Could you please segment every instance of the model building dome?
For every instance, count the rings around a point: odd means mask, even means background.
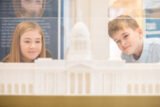
[[[84,23],[80,22],[76,23],[72,30],[71,34],[70,43],[67,55],[67,59],[70,60],[90,60],[91,58],[91,49],[90,38],[90,34],[87,27]]]

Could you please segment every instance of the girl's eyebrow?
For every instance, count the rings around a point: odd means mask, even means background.
[[[29,38],[23,38],[26,39],[31,39]]]
[[[40,38],[35,38],[38,39],[42,39]]]

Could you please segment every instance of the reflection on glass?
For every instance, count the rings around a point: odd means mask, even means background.
[[[128,15],[134,18],[135,18],[135,19],[139,25],[141,27],[142,27],[142,23],[143,23],[142,17],[144,17],[142,9],[142,0],[110,0],[109,11],[109,18],[112,19],[118,17],[116,16],[124,15]],[[134,7],[135,5],[136,7],[136,8]]]
[[[45,9],[46,1],[47,0],[12,0],[14,10],[16,17],[40,17],[42,16]]]
[[[109,13],[109,17],[114,18],[120,15],[125,14],[129,15],[133,17],[142,17],[142,1],[140,0],[110,0]],[[136,7],[136,8],[134,7],[135,5]]]

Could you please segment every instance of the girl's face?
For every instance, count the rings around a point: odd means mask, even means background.
[[[27,32],[25,32],[22,36],[21,34],[20,41],[20,47],[21,55],[26,58],[32,61],[33,60],[35,59],[40,55],[42,47],[42,34],[41,36],[37,30],[32,30]]]

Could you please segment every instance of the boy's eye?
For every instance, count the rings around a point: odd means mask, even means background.
[[[122,41],[119,40],[117,40],[116,43],[118,44]]]
[[[128,34],[124,35],[124,38],[127,38],[128,36]]]

